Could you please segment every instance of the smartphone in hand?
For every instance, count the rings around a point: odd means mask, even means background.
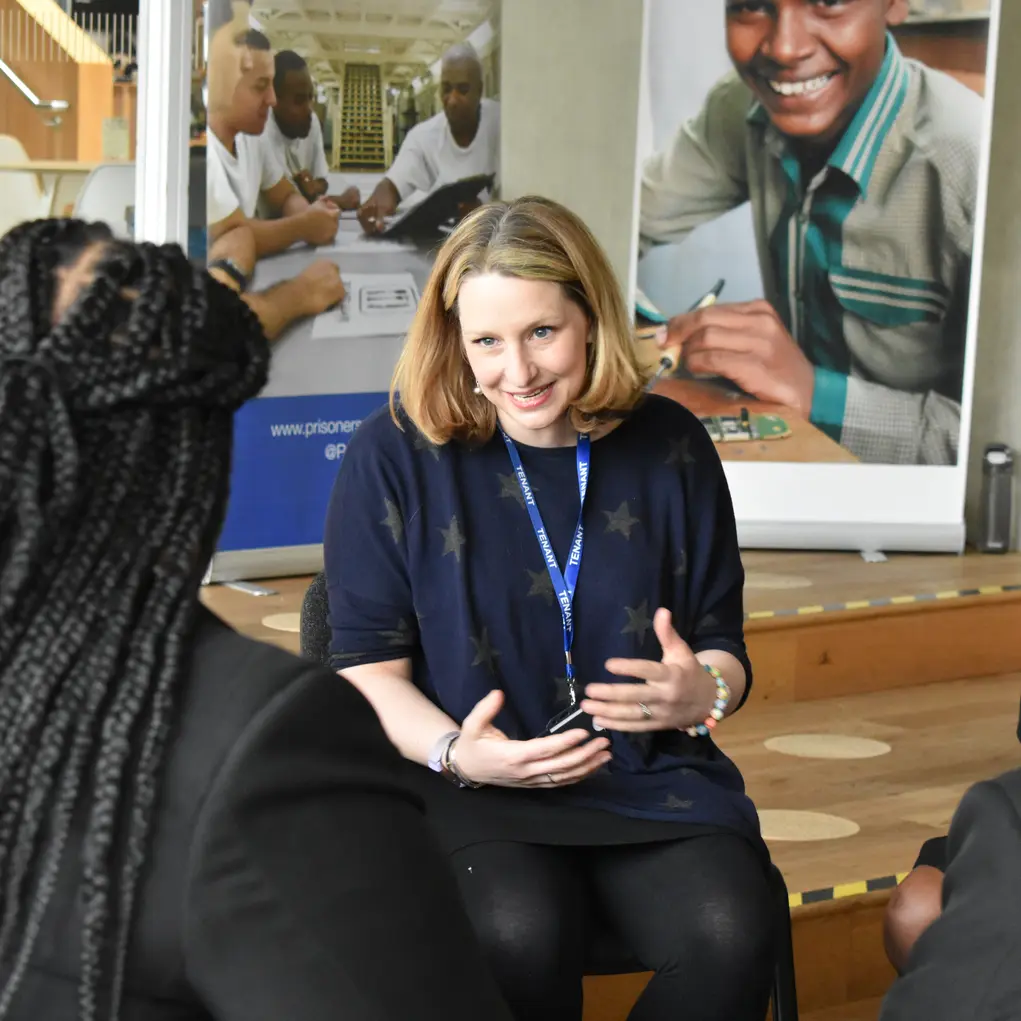
[[[591,715],[583,711],[579,705],[569,707],[551,719],[541,736],[551,736],[563,733],[569,730],[582,729],[587,731],[595,737],[605,733],[605,729],[597,725]]]

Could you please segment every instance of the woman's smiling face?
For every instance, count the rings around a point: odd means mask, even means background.
[[[512,439],[534,446],[560,446],[573,444],[577,438],[566,414],[585,386],[591,325],[585,313],[560,284],[489,273],[466,277],[460,287],[457,302],[462,341],[467,361],[484,396],[494,405],[501,425]]]

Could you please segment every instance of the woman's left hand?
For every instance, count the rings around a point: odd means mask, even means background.
[[[595,683],[587,686],[581,708],[592,716],[597,724],[609,730],[636,732],[680,729],[703,722],[709,714],[716,698],[716,683],[673,627],[671,611],[660,607],[654,617],[653,626],[663,652],[661,662],[638,659],[609,659],[605,665],[609,673],[644,680],[642,684],[612,683]]]

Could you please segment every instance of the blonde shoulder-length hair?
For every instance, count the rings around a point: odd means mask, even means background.
[[[399,427],[404,416],[433,444],[441,445],[453,439],[483,443],[492,437],[496,426],[495,408],[484,396],[474,393],[474,380],[463,350],[457,307],[458,293],[464,280],[474,274],[495,273],[517,278],[559,283],[588,318],[591,335],[585,384],[569,410],[572,424],[579,432],[591,432],[602,423],[624,416],[639,401],[645,380],[636,357],[626,306],[605,253],[583,222],[563,205],[540,197],[525,197],[509,202],[494,202],[476,209],[455,228],[439,251],[395,369],[390,394],[390,411]]]

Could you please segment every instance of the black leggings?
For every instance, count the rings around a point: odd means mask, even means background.
[[[469,915],[503,993],[517,1018],[532,1021],[581,1021],[586,933],[595,920],[615,931],[638,960],[655,974],[629,1015],[629,1021],[763,1021],[769,998],[773,960],[773,913],[765,865],[749,843],[736,835],[714,834],[676,841],[617,847],[561,847],[495,842],[473,845],[453,854],[452,862]]]

